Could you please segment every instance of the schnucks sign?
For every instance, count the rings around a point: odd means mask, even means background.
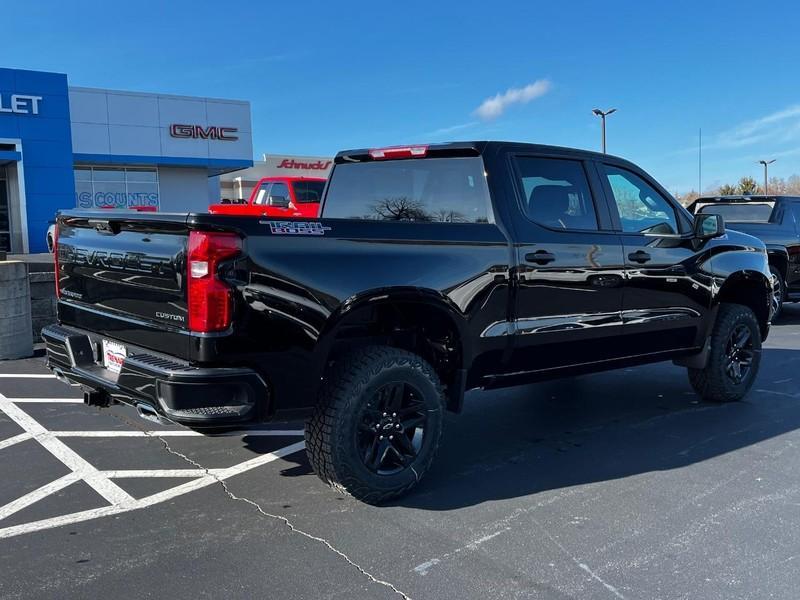
[[[328,173],[333,165],[332,159],[325,157],[303,157],[279,155],[271,155],[265,154],[264,159],[270,175],[279,176],[296,176],[327,177]]]
[[[329,160],[324,161],[320,160],[309,162],[299,161],[292,159],[284,159],[275,167],[280,169],[299,170],[327,170],[333,162]]]

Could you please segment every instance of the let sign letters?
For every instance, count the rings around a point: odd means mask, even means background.
[[[42,100],[42,96],[38,96],[19,94],[14,94],[8,95],[0,94],[0,113],[28,114],[39,115],[39,107]]]

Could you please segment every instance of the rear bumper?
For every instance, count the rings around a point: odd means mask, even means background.
[[[173,358],[154,355],[146,350],[128,346],[128,354],[123,363],[119,374],[113,373],[98,362],[100,337],[87,331],[52,324],[42,330],[47,352],[47,366],[58,376],[115,400],[135,406],[144,405],[170,420],[188,425],[218,425],[252,420],[268,398],[268,388],[262,378],[252,369],[223,367],[199,368]]]

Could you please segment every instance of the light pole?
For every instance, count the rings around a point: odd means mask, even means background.
[[[768,165],[774,163],[777,159],[772,159],[770,160],[759,160],[759,163],[764,166],[764,194],[768,196]]]
[[[606,117],[612,113],[616,112],[616,108],[608,109],[610,110],[605,111],[595,108],[592,112],[597,116],[601,117],[602,123],[602,152],[606,154]]]

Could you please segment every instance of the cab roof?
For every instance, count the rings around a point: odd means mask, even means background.
[[[401,159],[427,156],[434,157],[476,156],[485,155],[501,149],[516,152],[546,155],[567,156],[572,158],[610,161],[627,164],[638,169],[635,165],[620,157],[588,150],[567,147],[519,142],[483,140],[485,141],[464,141],[428,144],[408,144],[396,146],[343,150],[337,153],[334,160],[337,165],[350,162],[368,162],[374,160],[376,152],[412,149],[425,149],[424,153],[415,155],[409,154],[396,157]],[[381,156],[381,160],[392,160],[393,156]]]

